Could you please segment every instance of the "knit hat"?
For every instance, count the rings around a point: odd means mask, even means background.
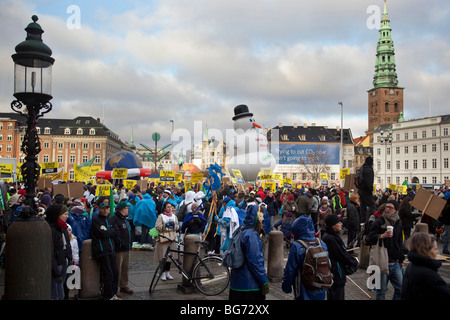
[[[103,202],[99,205],[99,209],[100,208],[108,207],[109,209],[110,205],[109,202]]]
[[[288,200],[294,200],[294,196],[295,195],[291,194],[288,196]]]
[[[123,209],[127,207],[127,201],[121,201],[117,204],[116,209],[119,210]]]
[[[396,210],[398,210],[398,202],[394,200],[390,200],[386,202],[386,204],[389,203],[393,204]]]
[[[331,227],[338,223],[339,222],[341,222],[341,219],[337,216],[339,215],[334,214],[330,214],[325,218],[325,222],[327,227]]]

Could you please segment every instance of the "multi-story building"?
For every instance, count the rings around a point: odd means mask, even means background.
[[[340,184],[340,169],[349,168],[350,172],[354,172],[354,150],[352,134],[350,129],[343,129],[343,136],[342,165],[341,163],[340,128],[330,129],[324,126],[316,126],[316,124],[299,126],[295,124],[292,126],[286,126],[280,123],[277,127],[267,129],[267,135],[270,146],[270,152],[275,156],[277,163],[273,173],[281,174],[292,179],[294,183],[299,183],[303,184],[308,183],[320,184],[320,177],[319,173],[327,173],[329,184]]]
[[[103,168],[108,158],[114,154],[124,149],[124,145],[116,133],[115,133],[102,124],[100,120],[85,116],[81,116],[74,119],[53,119],[44,117],[40,118],[36,126],[36,130],[39,136],[41,143],[41,151],[38,156],[37,163],[54,162],[59,163],[60,168],[64,168],[64,171],[69,173],[69,179],[73,179],[73,171],[74,165],[78,165],[95,157],[94,164]],[[21,144],[24,138],[26,125],[26,118],[20,114],[14,113],[0,113],[0,153],[1,157],[16,158],[19,163],[24,161],[24,154],[20,151]]]
[[[450,169],[449,165],[450,153],[449,149],[450,139],[450,115],[443,115],[406,121],[400,120],[399,122],[380,126],[374,132],[374,140],[373,144],[374,154],[374,161],[375,183],[379,189],[389,187],[389,183],[396,184],[402,184],[405,180],[409,183],[422,185],[426,184],[441,185],[450,179]]]

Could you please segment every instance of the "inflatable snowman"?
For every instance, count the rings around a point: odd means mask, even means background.
[[[231,141],[228,141],[228,150],[231,157],[228,163],[228,168],[231,174],[233,169],[239,169],[245,181],[255,181],[262,168],[275,168],[276,162],[275,158],[268,150],[269,146],[267,138],[258,131],[262,127],[257,124],[253,118],[253,114],[250,113],[247,105],[237,105],[234,110],[235,116],[232,118],[234,122],[234,134]]]

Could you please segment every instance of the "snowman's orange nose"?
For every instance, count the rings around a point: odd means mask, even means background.
[[[253,126],[259,128],[261,128],[261,126],[254,122],[253,121]]]

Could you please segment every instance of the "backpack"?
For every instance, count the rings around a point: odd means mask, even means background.
[[[331,272],[331,263],[327,251],[324,250],[319,239],[316,239],[316,245],[309,245],[301,240],[295,240],[305,248],[305,256],[302,271],[298,268],[299,273],[297,277],[301,277],[302,282],[308,289],[320,289],[324,288],[327,289],[331,287],[333,283],[333,275]]]
[[[357,188],[362,185],[363,181],[363,168],[361,165],[356,171],[354,183]]]
[[[239,228],[234,231],[230,242],[228,248],[224,251],[222,265],[231,268],[240,268],[244,263],[245,258],[241,246],[241,239],[242,231],[245,229],[252,228],[249,226],[245,226],[241,225]]]
[[[185,201],[178,209],[175,213],[179,221],[183,221],[186,216],[187,212],[187,206],[193,202],[186,203]]]

